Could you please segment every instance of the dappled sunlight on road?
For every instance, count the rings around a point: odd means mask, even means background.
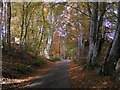
[[[43,83],[41,82],[37,82],[29,85],[24,86],[27,87],[28,87],[28,88],[37,86]]]
[[[29,77],[22,79],[13,79],[3,78],[1,84],[8,84],[17,83],[15,84],[20,83],[26,82],[40,78],[42,78],[42,76],[32,76],[34,77]]]

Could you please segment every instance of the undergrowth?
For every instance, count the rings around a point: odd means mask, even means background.
[[[21,55],[18,50],[18,53],[17,50],[12,50],[12,51],[8,53],[3,51],[3,55],[2,64],[3,62],[2,67],[2,73],[3,77],[8,78],[18,78],[28,74],[32,72],[32,70],[42,67],[43,65],[47,63],[47,58],[43,56],[41,56],[35,57],[35,55],[31,53],[31,54],[26,52],[22,54],[25,54],[22,56],[24,56],[21,60]]]
[[[56,56],[55,56],[51,58],[53,62],[54,61],[60,61],[61,60],[60,57]]]

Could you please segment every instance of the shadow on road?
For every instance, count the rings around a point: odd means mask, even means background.
[[[69,60],[63,60],[58,64],[56,65],[48,72],[41,78],[34,81],[30,84],[24,87],[25,88],[70,88],[70,85],[68,73],[68,63],[71,61]]]

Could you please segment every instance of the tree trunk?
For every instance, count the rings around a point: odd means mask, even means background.
[[[47,54],[48,54],[48,58],[51,54],[50,54],[52,48],[51,48],[53,43],[54,32],[55,32],[55,24],[57,24],[55,23],[55,14],[54,14],[54,10],[52,8],[51,13],[50,13],[49,22],[52,23],[51,28],[50,28],[50,31],[48,31],[50,36],[48,37],[48,44],[47,44]],[[54,17],[52,18],[52,17]],[[53,19],[54,18],[54,19]]]
[[[78,43],[77,56],[77,61],[79,61],[80,57],[81,53],[82,55],[83,49],[83,35],[80,23],[80,13],[81,12],[77,11],[77,15],[78,15],[77,19],[78,29],[79,34],[78,39]],[[78,2],[77,4],[77,8],[80,9],[79,4]]]
[[[41,33],[42,37],[41,35],[40,40],[38,47],[38,48],[35,55],[36,55],[36,58],[40,52],[40,49],[39,51],[42,41],[42,40],[44,36],[44,32],[45,30],[43,25],[42,35]]]
[[[93,9],[92,15],[92,19],[91,23],[93,23],[93,25],[91,25],[90,34],[90,38],[89,53],[89,57],[88,61],[89,59],[88,66],[86,67],[93,69],[97,68],[98,66],[99,68],[98,60],[99,62],[99,57],[101,50],[101,49],[103,42],[103,38],[101,33],[100,28],[102,25],[103,21],[103,17],[105,13],[106,9],[106,3],[102,2],[101,4],[100,2],[100,6],[102,6],[101,11],[102,11],[100,15],[99,20],[98,19],[98,3],[97,2],[95,3],[94,4],[96,8],[95,10]]]
[[[0,58],[2,61],[1,55],[2,57],[2,41],[1,43],[2,39],[1,37],[2,35],[2,13],[3,3],[4,2],[0,1]],[[0,64],[1,66],[1,61]]]
[[[8,2],[7,5],[7,24],[8,22],[7,29],[7,37],[8,49],[10,52],[11,42],[11,34],[10,30],[11,18],[11,2]]]
[[[22,18],[21,27],[20,40],[20,44],[22,44],[22,39],[24,26],[24,3],[23,1],[22,8]]]
[[[96,35],[97,26],[98,16],[98,2],[94,2],[92,8],[93,12],[92,10],[91,24],[90,29],[89,42],[89,50],[88,57],[87,66],[85,67],[90,68],[94,67],[93,66],[92,62],[93,64],[92,60],[93,54],[93,52],[95,48],[95,43],[96,39],[95,41]],[[94,61],[94,63],[95,63],[95,62]]]
[[[100,73],[106,75],[113,75],[115,71],[115,69],[117,62],[120,57],[120,0],[118,3],[118,16],[117,14],[118,18],[117,24],[116,28],[117,26],[116,31],[116,33],[115,38],[113,42],[109,53],[108,54],[108,55],[103,65],[103,67],[101,67],[101,69]]]
[[[0,1],[0,29],[2,33],[2,15],[3,3],[4,2]],[[1,37],[0,36],[0,38],[1,38]]]
[[[93,52],[92,61],[91,59],[92,63],[92,66],[95,68],[99,66],[98,64],[100,52],[101,52],[101,48],[103,43],[103,38],[101,33],[100,28],[102,25],[103,21],[103,17],[105,13],[106,9],[105,11],[106,7],[106,5],[104,2],[100,3],[100,6],[102,6],[101,12],[102,11],[100,16],[100,20],[99,18],[96,32],[96,37],[95,46]]]
[[[21,17],[22,21],[21,19],[21,25],[20,38],[20,51],[22,61],[24,56],[23,55],[23,40],[22,42],[23,38],[24,28],[25,19],[24,21],[25,17],[24,16],[25,12],[24,14],[25,9],[24,2],[22,2],[22,14],[21,12],[22,16],[21,14],[22,19]]]
[[[41,35],[40,40],[37,51],[36,52],[36,58],[40,52],[40,50],[39,50],[41,46],[42,41],[44,37],[45,27],[45,22],[44,9],[44,5],[43,3],[42,12],[43,18],[42,16],[43,20],[43,28],[41,29],[43,29],[41,33],[42,37]]]
[[[6,4],[7,6],[6,2],[3,2],[3,6],[2,11],[3,12],[2,17],[3,25],[2,34],[3,32],[2,36],[3,40],[2,39],[3,46],[3,50],[5,50],[6,46],[6,40],[7,36],[6,23],[7,19],[6,21],[7,14],[6,16],[6,6],[7,8]]]

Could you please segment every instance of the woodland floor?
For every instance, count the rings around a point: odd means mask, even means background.
[[[107,76],[103,76],[99,75],[94,71],[89,70],[88,72],[88,70],[84,70],[83,67],[85,67],[81,64],[75,64],[74,62],[70,62],[69,67],[69,71],[70,79],[72,86],[72,88],[116,88],[120,89],[120,82],[116,82],[111,79],[111,77]]]

